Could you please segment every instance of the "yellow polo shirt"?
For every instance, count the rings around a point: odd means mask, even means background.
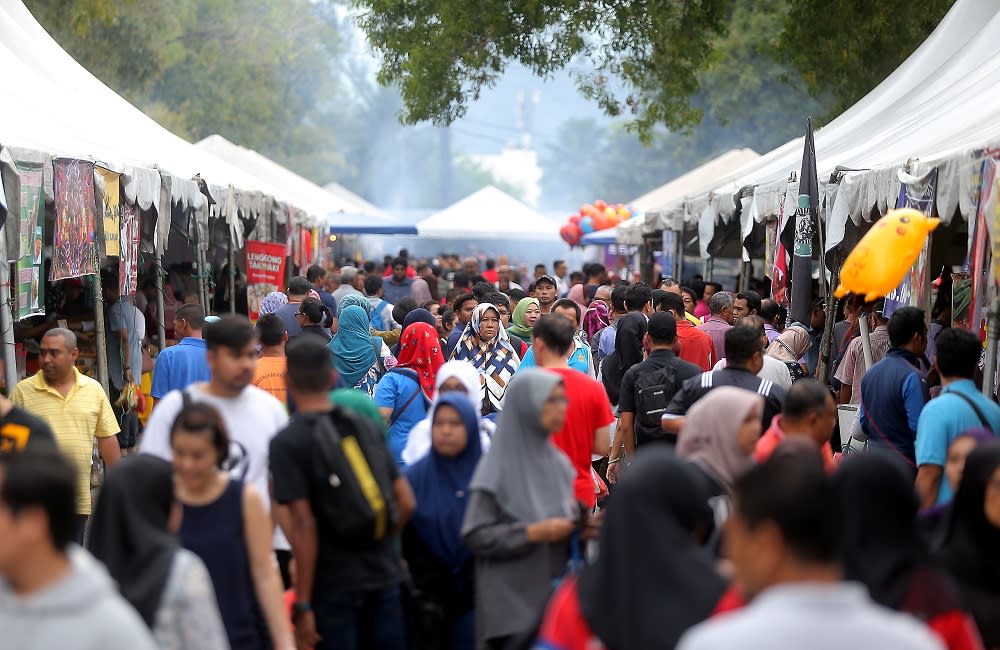
[[[78,513],[85,516],[91,513],[90,473],[94,437],[102,438],[116,435],[120,429],[107,396],[99,382],[82,374],[74,367],[76,382],[65,398],[46,383],[42,370],[17,384],[11,394],[10,400],[44,420],[50,427],[62,452],[72,461],[77,469],[78,501]]]

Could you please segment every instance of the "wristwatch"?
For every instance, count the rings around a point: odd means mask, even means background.
[[[311,611],[311,606],[309,602],[294,602],[292,606],[292,618],[293,622],[297,621],[303,614]]]

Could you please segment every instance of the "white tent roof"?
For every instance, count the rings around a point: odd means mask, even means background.
[[[685,198],[702,193],[712,188],[720,176],[760,158],[759,154],[748,148],[730,150],[664,185],[630,202],[635,211],[645,213],[645,216],[637,216],[616,228],[616,240],[621,243],[642,244],[642,233],[667,227],[679,227],[679,224],[666,224],[667,215],[663,210],[681,201]]]
[[[974,173],[967,173],[977,166],[982,154],[975,151],[1000,141],[1000,6],[995,0],[958,0],[936,29],[899,68],[861,100],[814,135],[821,186],[831,205],[827,249],[840,243],[848,216],[857,221],[876,205],[883,212],[899,189],[898,169],[910,159],[918,175],[939,164],[938,202],[940,215],[949,219],[958,206],[968,215]],[[725,178],[721,177],[713,190],[688,203],[686,210],[705,221],[732,215],[736,208],[733,197],[742,187],[756,186],[752,197],[746,199],[745,218],[758,220],[776,214],[780,197],[788,191],[788,176],[801,168],[802,138],[796,138]],[[837,167],[852,169],[838,185],[825,182]]]
[[[358,207],[358,213],[362,214],[385,215],[382,211],[373,204],[369,202],[359,195],[349,190],[337,183],[329,183],[322,188],[337,197]]]
[[[40,152],[44,154],[94,160],[117,171],[127,173],[133,168],[161,169],[181,180],[200,174],[211,185],[231,186],[273,195],[276,188],[266,181],[244,172],[195,147],[167,130],[125,100],[86,70],[58,45],[38,23],[20,0],[0,0],[0,65],[7,94],[0,104],[0,145]],[[159,187],[148,186],[138,188],[140,201],[145,207],[159,199]],[[174,183],[189,190],[190,183]]]
[[[376,220],[388,219],[383,213],[363,200],[356,202],[345,195],[340,196],[317,185],[255,151],[233,143],[219,135],[212,135],[196,143],[195,147],[209,153],[234,166],[255,176],[269,179],[277,188],[275,198],[288,202],[312,214],[324,217],[331,213],[341,213],[366,216]],[[347,190],[343,190],[345,194],[350,194]]]
[[[559,225],[493,186],[488,186],[416,224],[419,236],[449,239],[496,239],[541,241],[558,239]]]

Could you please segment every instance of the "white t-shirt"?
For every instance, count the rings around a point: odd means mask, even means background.
[[[225,398],[207,394],[203,389],[204,384],[195,384],[187,389],[192,401],[208,403],[218,409],[227,428],[230,438],[230,453],[225,465],[229,470],[231,476],[255,487],[266,505],[270,509],[269,476],[269,444],[271,439],[288,424],[288,415],[280,402],[267,392],[252,385],[247,386],[237,398]],[[170,445],[170,429],[183,403],[180,391],[172,391],[157,403],[145,427],[140,451],[172,461],[172,451]],[[275,529],[274,548],[287,551],[291,547],[279,528]]]
[[[792,385],[791,376],[787,366],[782,362],[772,357],[764,355],[763,359],[764,361],[762,370],[756,375],[762,379],[765,379],[786,390],[790,389]],[[713,368],[714,371],[726,368],[726,359],[720,359]]]

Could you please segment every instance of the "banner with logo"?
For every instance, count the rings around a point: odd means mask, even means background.
[[[41,280],[43,258],[42,251],[44,220],[44,200],[42,188],[43,178],[43,164],[16,162],[21,188],[21,211],[18,222],[19,246],[16,256],[16,280],[17,320],[44,313],[44,284]]]
[[[286,244],[246,240],[245,245],[249,319],[256,321],[259,315],[259,306],[262,299],[272,292],[280,290],[284,285],[284,271],[286,260],[285,256],[287,251]]]
[[[111,257],[118,257],[120,253],[120,245],[119,222],[121,211],[120,174],[98,166],[95,170],[103,182],[102,202],[103,208],[102,216],[105,248],[105,255]]]

